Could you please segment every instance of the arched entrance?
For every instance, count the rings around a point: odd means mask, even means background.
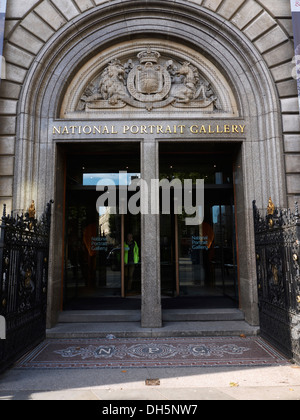
[[[61,304],[61,277],[63,269],[63,239],[61,233],[64,227],[64,156],[59,152],[58,144],[70,144],[84,141],[93,143],[101,138],[112,144],[117,140],[140,143],[141,174],[144,180],[159,179],[159,148],[162,143],[203,142],[239,145],[235,160],[235,180],[237,235],[239,250],[239,283],[240,305],[250,323],[258,323],[257,301],[252,214],[251,202],[253,198],[262,203],[266,196],[272,195],[278,204],[285,204],[284,177],[277,94],[268,69],[258,52],[244,35],[213,13],[195,5],[189,6],[180,1],[170,5],[165,3],[158,8],[152,3],[146,7],[137,1],[125,4],[116,3],[113,8],[103,5],[77,19],[75,24],[66,25],[42,51],[29,72],[19,105],[19,141],[17,149],[17,166],[15,204],[16,210],[24,208],[28,198],[36,197],[37,206],[54,197],[55,205],[52,235],[52,250],[48,312],[50,326],[55,323]],[[206,82],[214,83],[213,94],[219,98],[211,110],[202,111],[165,104],[176,109],[163,113],[164,107],[157,108],[153,112],[145,95],[153,95],[154,91],[137,83],[138,72],[131,74],[137,63],[132,62],[133,69],[127,68],[130,85],[131,102],[126,105],[132,109],[122,112],[114,110],[114,118],[107,109],[91,118],[98,99],[88,95],[88,107],[92,114],[76,116],[82,96],[82,88],[88,79],[92,84],[99,76],[99,66],[104,70],[114,58],[120,60],[123,66],[134,56],[132,52],[142,53],[150,39],[153,51],[158,51],[164,59],[164,63],[171,62],[181,66],[189,59],[189,65],[195,67]],[[141,224],[142,271],[142,325],[146,327],[161,327],[160,214],[142,215]],[[155,102],[164,102],[168,96],[179,97],[179,91],[184,83],[180,80],[171,95],[170,72],[162,69],[157,82]],[[190,102],[185,91],[183,100]],[[141,107],[135,106],[137,102],[147,105]],[[140,66],[146,65],[142,58]],[[148,64],[157,64],[148,59]]]

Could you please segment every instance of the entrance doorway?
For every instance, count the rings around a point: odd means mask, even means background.
[[[110,309],[138,309],[140,305],[141,281],[141,259],[140,255],[141,233],[140,215],[120,214],[120,198],[119,191],[121,187],[127,188],[135,179],[140,177],[140,151],[139,144],[133,143],[129,145],[114,144],[106,143],[99,145],[87,145],[83,154],[82,147],[72,146],[72,153],[66,148],[66,180],[64,268],[63,291],[63,309],[81,310]],[[116,193],[113,201],[99,199],[104,193],[108,198],[107,188],[101,187],[107,185],[107,181],[114,184]],[[124,297],[133,297],[128,302]],[[130,200],[130,191],[127,198]]]
[[[161,214],[161,278],[162,300],[164,308],[197,307],[234,307],[238,305],[238,270],[235,214],[233,168],[235,148],[228,146],[184,143],[175,144],[161,143],[160,148],[160,178],[170,180],[179,178],[182,182],[186,179],[193,179],[193,188],[190,192],[195,203],[196,185],[196,179],[204,179],[205,186],[204,209],[204,220],[202,224],[190,226],[186,225],[186,214],[175,214],[173,206],[170,215]],[[171,194],[171,204],[174,198]]]
[[[128,186],[141,176],[140,163],[140,143],[104,143],[85,146],[84,153],[81,145],[72,145],[72,149],[65,147],[66,176],[65,185],[64,272],[63,279],[63,310],[141,309],[142,252],[141,245],[141,214],[120,214],[121,199],[120,188],[127,187],[127,205],[137,189],[128,192]],[[204,221],[199,225],[186,225],[187,214],[175,214],[171,190],[171,204],[169,214],[160,213],[160,252],[162,308],[237,307],[239,303],[238,266],[234,182],[234,165],[237,146],[228,144],[180,143],[160,143],[159,156],[160,179],[193,179],[193,185],[190,192],[194,202],[196,179],[205,179]],[[97,185],[107,185],[107,179],[114,183],[116,190],[116,200],[112,206],[110,199],[99,205],[99,197],[109,192],[104,188],[97,192]]]

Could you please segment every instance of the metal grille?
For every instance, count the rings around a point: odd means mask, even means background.
[[[51,201],[39,221],[29,213],[14,217],[6,214],[6,206],[4,206],[2,221],[0,228],[0,315],[6,319],[6,340],[0,340],[0,371],[7,367],[45,338],[46,324],[47,293],[48,273],[49,241],[51,214]]]
[[[300,358],[300,275],[299,268],[300,246],[300,219],[297,203],[294,214],[289,210],[276,209],[270,199],[269,205],[266,215],[262,216],[256,205],[255,200],[253,203],[255,234],[258,290],[261,334],[273,344],[287,356],[299,362]]]

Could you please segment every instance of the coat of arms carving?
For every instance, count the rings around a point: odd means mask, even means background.
[[[164,57],[158,52],[149,47],[149,48],[138,53],[136,58],[123,63],[117,59],[112,60],[98,77],[86,88],[78,106],[78,110],[91,111],[101,109],[115,109],[122,108],[128,105],[135,108],[143,108],[150,111],[154,108],[161,108],[171,105],[178,108],[201,108],[212,111],[218,108],[218,99],[211,86],[200,74],[199,70],[187,61],[181,63]]]

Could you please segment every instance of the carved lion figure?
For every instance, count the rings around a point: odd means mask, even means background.
[[[104,100],[108,100],[110,105],[115,105],[126,96],[125,79],[125,69],[123,65],[117,60],[113,60],[104,71],[101,77],[99,85],[99,92]]]

